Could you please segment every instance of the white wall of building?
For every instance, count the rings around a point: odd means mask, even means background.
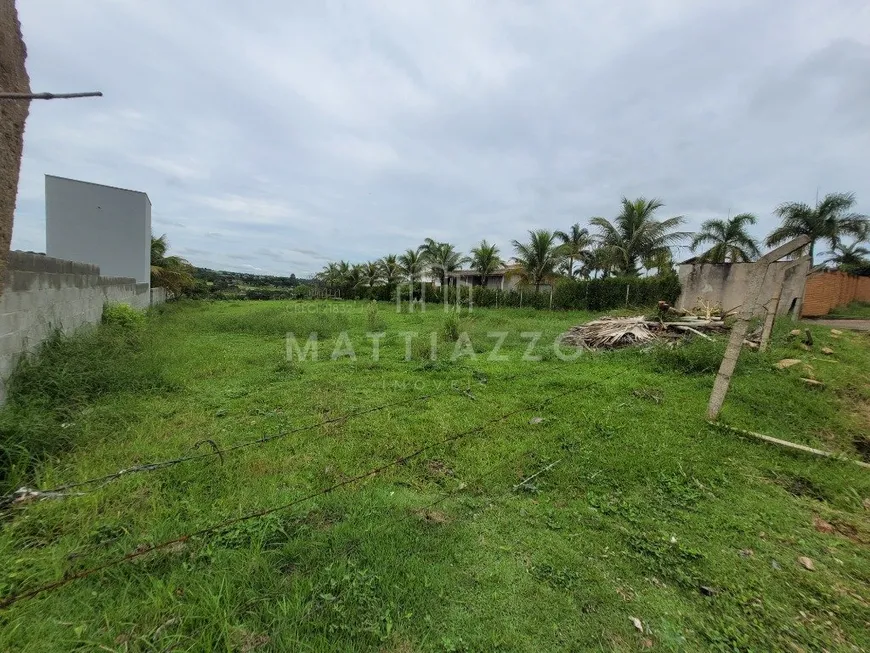
[[[151,203],[146,193],[46,175],[45,195],[46,199],[46,254],[51,257],[97,265],[104,276],[132,278],[141,283],[150,283]]]

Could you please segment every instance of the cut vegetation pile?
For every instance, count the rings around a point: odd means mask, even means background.
[[[682,338],[690,334],[702,337],[708,337],[705,332],[721,333],[728,329],[724,321],[721,317],[698,318],[690,315],[684,316],[675,321],[663,321],[641,315],[632,317],[606,317],[573,327],[563,335],[562,344],[592,349],[612,349],[641,344],[658,339],[669,339]]]

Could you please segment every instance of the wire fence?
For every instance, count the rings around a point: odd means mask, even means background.
[[[296,434],[309,431],[362,416],[401,406],[405,406],[455,392],[474,400],[476,399],[467,387],[462,389],[450,387],[440,391],[408,399],[382,404],[284,431],[271,436],[265,436],[220,448],[212,439],[203,439],[193,444],[193,449],[197,449],[204,444],[210,444],[212,449],[207,452],[186,455],[171,459],[142,464],[122,469],[116,472],[80,481],[73,482],[46,489],[29,489],[25,492],[14,492],[0,497],[0,509],[4,508],[21,498],[45,496],[59,497],[64,496],[81,496],[81,494],[63,495],[68,491],[92,485],[103,486],[111,482],[133,474],[160,470],[183,463],[217,457],[223,462],[225,454],[249,447],[258,446]],[[510,381],[521,375],[513,374],[498,380],[501,382]]]
[[[453,434],[419,448],[412,452],[399,457],[389,462],[284,504],[252,512],[236,517],[226,519],[206,527],[151,545],[137,547],[134,551],[99,565],[75,573],[69,574],[58,580],[41,585],[33,589],[6,597],[0,601],[0,609],[5,609],[14,604],[60,588],[68,584],[88,577],[110,568],[118,566],[157,551],[216,533],[237,524],[287,510],[316,498],[330,494],[339,489],[378,475],[392,468],[402,465],[436,448],[483,432],[488,428],[526,411],[542,408],[557,400],[588,389],[604,381],[600,380],[569,389],[536,403],[508,411],[473,428]],[[449,493],[432,504],[433,506],[456,494],[461,488]],[[611,380],[620,374],[606,378]]]

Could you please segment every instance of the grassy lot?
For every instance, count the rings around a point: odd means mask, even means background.
[[[865,302],[855,301],[846,306],[835,308],[829,314],[824,317],[828,318],[864,319],[870,319],[870,302]]]
[[[361,303],[225,302],[166,306],[141,329],[116,327],[48,348],[45,364],[24,369],[0,418],[0,437],[18,466],[5,485],[24,483],[27,457],[41,448],[55,455],[38,465],[29,485],[47,488],[177,456],[224,447],[326,421],[324,425],[224,454],[79,489],[86,494],[7,509],[0,533],[0,596],[9,596],[223,520],[296,500],[456,434],[468,433],[368,478],[283,510],[168,547],[0,610],[0,651],[138,650],[417,651],[731,650],[870,650],[870,471],[851,464],[790,452],[707,425],[702,419],[723,342],[593,354],[563,361],[551,346],[556,335],[591,315],[514,309],[480,310],[459,319],[437,310],[411,314]],[[857,457],[868,454],[870,338],[850,333],[833,340],[828,329],[812,326],[816,350],[830,345],[834,356],[805,351],[787,337],[792,323],[782,323],[767,354],[745,351],[722,415],[726,423]],[[319,361],[286,361],[286,331],[319,335]],[[330,357],[345,331],[357,357]],[[496,338],[489,332],[506,332],[499,361],[488,359]],[[810,364],[777,371],[772,364],[786,356]],[[399,405],[344,420],[341,415],[407,400]],[[384,332],[377,361],[367,332]],[[441,341],[437,360],[430,360],[429,332]],[[527,362],[528,332],[543,332]],[[807,387],[799,377],[815,376],[825,387]],[[407,331],[419,332],[405,361]],[[12,436],[30,444],[13,452]]]

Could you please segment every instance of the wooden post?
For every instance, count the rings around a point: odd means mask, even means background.
[[[550,291],[549,310],[551,310],[552,312],[553,306],[553,287],[551,284]]]
[[[746,295],[736,321],[732,327],[728,344],[715,380],[708,404],[707,419],[713,421],[717,419],[728,391],[733,373],[743,345],[749,322],[753,316],[765,275],[770,265],[775,261],[806,245],[811,241],[808,236],[803,235],[775,249],[761,257],[753,266],[750,275]]]
[[[628,307],[629,301],[630,284],[626,284],[626,291],[625,306]]]

